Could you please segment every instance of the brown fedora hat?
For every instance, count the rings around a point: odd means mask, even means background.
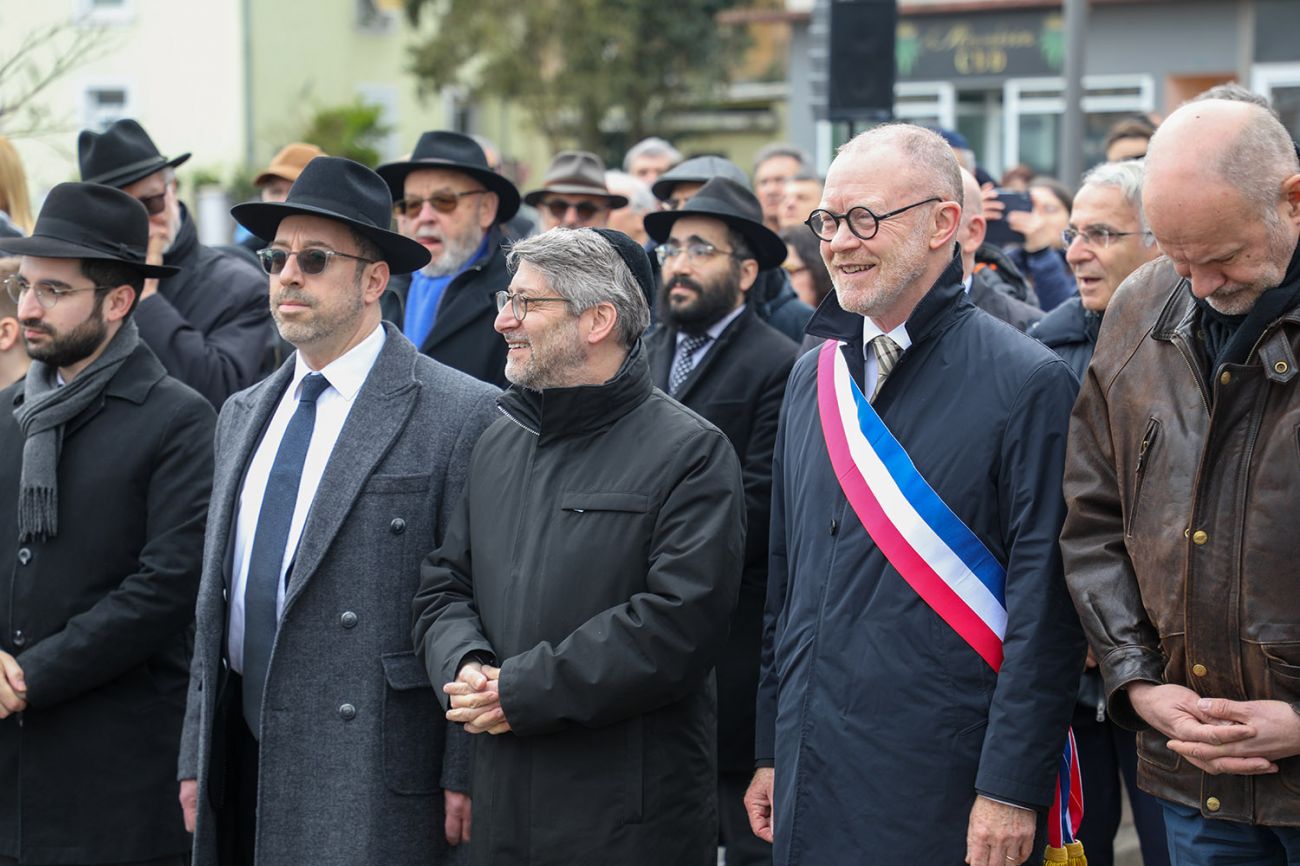
[[[276,179],[284,179],[291,183],[296,180],[307,164],[314,158],[326,155],[322,149],[310,143],[294,142],[281,149],[272,159],[268,167],[253,180],[254,186],[260,187]]]

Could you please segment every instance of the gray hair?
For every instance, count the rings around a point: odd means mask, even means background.
[[[1145,173],[1145,164],[1139,160],[1127,160],[1111,163],[1102,163],[1089,170],[1082,178],[1080,193],[1085,188],[1091,186],[1113,187],[1119,190],[1128,204],[1136,213],[1141,231],[1147,233],[1143,238],[1143,243],[1147,246],[1153,246],[1156,240],[1150,235],[1142,203],[1142,190]]]
[[[756,153],[753,163],[755,173],[764,162],[777,157],[789,157],[798,161],[802,169],[811,169],[813,162],[811,155],[804,149],[792,144],[783,142],[776,142],[764,146]]]
[[[624,171],[631,171],[632,160],[644,156],[655,157],[662,156],[667,157],[673,166],[683,161],[683,155],[668,141],[660,137],[653,136],[644,139],[631,147],[625,155],[623,162]]]
[[[657,210],[659,206],[659,202],[652,192],[649,186],[629,173],[613,169],[605,171],[606,187],[612,192],[626,196],[629,200],[628,207],[637,212],[644,213]]]
[[[558,228],[516,242],[508,252],[507,265],[513,274],[523,261],[538,270],[546,280],[550,290],[565,298],[571,310],[578,314],[601,303],[613,304],[617,316],[616,337],[621,345],[630,349],[649,325],[649,311],[643,291],[619,253],[610,243],[593,230]]]
[[[951,146],[938,134],[928,129],[909,123],[896,122],[879,125],[854,137],[839,148],[837,155],[852,155],[866,152],[878,147],[893,147],[902,151],[925,177],[933,178],[935,185],[930,192],[918,190],[922,195],[931,194],[960,204],[964,198],[963,183],[958,162]]]
[[[1209,100],[1222,100],[1249,103],[1265,109],[1277,116],[1269,100],[1262,95],[1236,82],[1228,82],[1210,88],[1198,94],[1187,102],[1197,102]]]

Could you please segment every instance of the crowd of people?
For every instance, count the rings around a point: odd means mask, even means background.
[[[242,237],[222,248],[201,245],[169,158],[131,118],[78,136],[80,180],[53,187],[33,220],[17,155],[0,139],[0,403],[0,555],[12,564],[0,574],[0,864],[698,864],[917,863],[1110,863],[1126,789],[1146,864],[1300,864],[1300,611],[1288,589],[1300,392],[1300,149],[1264,99],[1228,85],[1200,95],[1163,120],[1125,119],[1076,188],[1018,165],[995,182],[959,133],[889,122],[853,137],[820,175],[810,154],[782,142],[761,149],[749,171],[718,154],[685,155],[661,137],[638,142],[615,171],[588,150],[557,152],[536,189],[518,190],[490,141],[447,130],[425,131],[405,158],[371,169],[302,141],[285,146],[257,178],[261,198],[232,208]]]

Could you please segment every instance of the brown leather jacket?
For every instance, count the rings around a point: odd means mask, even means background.
[[[1139,783],[1152,794],[1202,810],[1204,816],[1268,825],[1300,825],[1300,756],[1279,761],[1280,773],[1265,776],[1207,775],[1180,758],[1134,712],[1122,687],[1133,681],[1174,682],[1211,698],[1300,701],[1300,386],[1296,380],[1300,338],[1300,309],[1294,307],[1267,328],[1244,365],[1223,364],[1207,382],[1196,308],[1188,288],[1163,257],[1135,272],[1111,301],[1072,419],[1064,485],[1069,511],[1061,542],[1069,587],[1101,667],[1115,721],[1139,730]]]

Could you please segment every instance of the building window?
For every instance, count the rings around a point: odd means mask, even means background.
[[[1269,98],[1293,138],[1300,139],[1300,64],[1260,64],[1255,66],[1252,72],[1251,89]]]
[[[130,116],[131,112],[130,88],[122,84],[102,83],[89,85],[84,89],[83,108],[83,128],[102,131],[119,119]]]

